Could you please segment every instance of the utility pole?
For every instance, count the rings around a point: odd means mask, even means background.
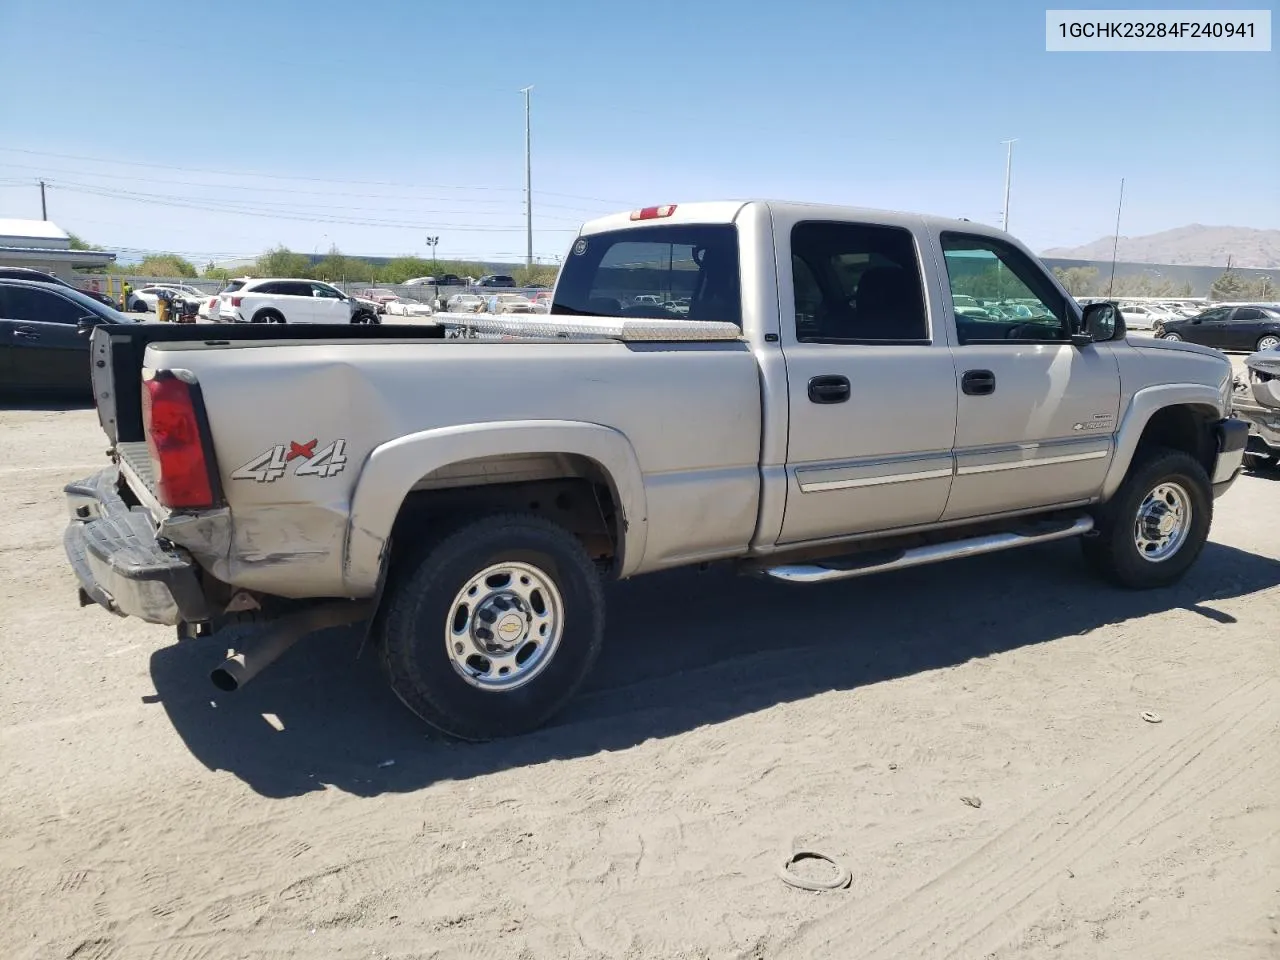
[[[1007,232],[1008,231],[1009,209],[1011,178],[1012,154],[1012,146],[1017,140],[1017,138],[1002,141],[1007,147],[1007,153],[1004,192],[1004,197],[1002,221],[1002,229]]]
[[[532,202],[531,183],[531,93],[532,85],[521,89],[525,99],[525,189],[526,211],[526,267],[531,267],[533,262]]]
[[[45,189],[46,185],[44,180],[40,180],[39,183],[41,196],[42,220],[47,221],[47,215],[46,194]]]

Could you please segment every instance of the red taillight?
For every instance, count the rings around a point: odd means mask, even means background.
[[[240,297],[231,297],[231,305],[237,308],[241,306],[242,298]]]
[[[162,372],[144,381],[142,399],[143,422],[149,451],[157,481],[156,492],[160,502],[171,508],[191,509],[211,507],[214,501],[206,457],[190,385],[170,373]]]
[[[673,204],[671,205],[653,206],[634,211],[630,214],[630,220],[635,221],[669,217],[675,212],[677,205]]]

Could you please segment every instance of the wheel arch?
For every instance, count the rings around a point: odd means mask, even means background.
[[[406,512],[434,491],[443,491],[455,498],[467,493],[475,503],[489,502],[502,509],[511,509],[513,489],[529,483],[564,481],[597,482],[607,487],[614,514],[613,530],[616,575],[624,578],[640,566],[647,536],[647,502],[639,461],[627,437],[611,427],[576,421],[531,420],[468,424],[436,428],[398,438],[375,448],[364,462],[352,497],[344,560],[344,581],[352,596],[368,595],[376,588],[391,536]],[[519,471],[511,466],[518,459]]]
[[[1117,433],[1115,454],[1103,484],[1102,499],[1107,501],[1116,493],[1140,449],[1152,446],[1162,446],[1187,452],[1205,467],[1207,473],[1212,477],[1217,451],[1212,425],[1222,417],[1221,397],[1217,389],[1209,385],[1188,383],[1152,386],[1136,392],[1123,416]]]

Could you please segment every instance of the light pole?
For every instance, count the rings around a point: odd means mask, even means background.
[[[525,184],[526,218],[526,267],[531,267],[533,262],[531,171],[531,93],[533,85],[521,89],[525,99]]]
[[[426,237],[426,243],[432,252],[432,256],[433,272],[436,268],[436,248],[439,242],[439,235],[435,236],[430,236]]]
[[[1018,140],[1015,138],[1002,141],[1007,147],[1007,153],[1004,192],[1004,199],[1002,221],[1002,229],[1007,232],[1008,230],[1009,208],[1011,177],[1012,155],[1012,146]]]

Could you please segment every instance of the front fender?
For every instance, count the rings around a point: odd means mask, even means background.
[[[1224,416],[1222,396],[1217,388],[1206,384],[1186,383],[1175,383],[1150,386],[1136,391],[1122,417],[1116,437],[1115,453],[1103,484],[1102,500],[1109,500],[1119,488],[1131,464],[1144,430],[1154,414],[1162,409],[1175,406],[1195,406],[1212,408],[1220,416]]]
[[[638,568],[643,558],[647,533],[647,506],[641,466],[628,438],[613,428],[587,422],[552,420],[530,420],[465,424],[432,429],[400,437],[374,449],[363,464],[353,495],[344,558],[344,581],[350,596],[368,596],[376,587],[382,555],[401,506],[414,485],[425,476],[451,464],[493,456],[518,454],[559,453],[583,456],[599,464],[609,479],[617,509],[621,511],[618,570],[623,578]]]

